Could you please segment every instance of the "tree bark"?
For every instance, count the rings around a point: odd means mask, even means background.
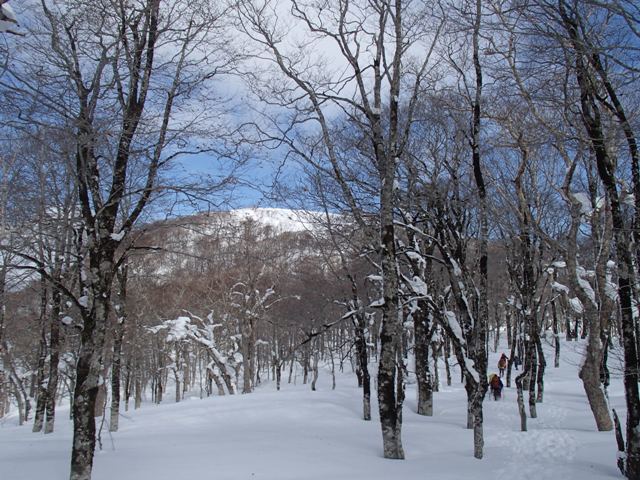
[[[430,371],[429,370],[429,345],[430,339],[429,331],[431,330],[430,326],[428,305],[426,301],[420,301],[418,305],[418,310],[413,314],[415,337],[414,341],[415,347],[415,368],[417,384],[417,414],[428,416],[433,416],[433,390]]]
[[[371,404],[370,400],[371,394],[371,386],[370,375],[368,367],[368,357],[367,344],[365,334],[366,326],[366,317],[361,309],[355,315],[354,322],[356,351],[358,359],[357,363],[360,374],[358,378],[363,390],[363,419],[367,421],[371,420]],[[359,299],[355,298],[353,303],[359,304]]]
[[[39,351],[36,378],[36,383],[37,387],[36,394],[36,407],[32,432],[41,432],[44,425],[48,391],[47,386],[45,369],[48,353],[47,330],[48,332],[47,317],[48,290],[44,276],[40,281],[41,294],[40,301],[40,314],[39,318],[40,326],[40,334]]]
[[[554,368],[559,368],[560,364],[560,351],[561,345],[560,343],[558,323],[557,307],[555,299],[551,301],[552,316],[553,316],[552,330],[554,335]]]
[[[488,300],[488,224],[487,195],[481,162],[480,147],[483,79],[479,45],[482,16],[482,0],[476,0],[472,40],[473,46],[473,61],[475,73],[475,94],[473,102],[472,128],[471,143],[474,176],[479,198],[479,219],[480,223],[479,248],[480,278],[478,292],[478,309],[473,341],[475,342],[473,361],[479,376],[479,382],[473,395],[472,404],[474,419],[474,458],[482,459],[484,446],[483,431],[483,421],[482,402],[487,390],[487,335],[489,315]]]
[[[102,370],[102,353],[105,343],[106,327],[110,310],[110,303],[113,268],[110,260],[113,256],[97,251],[90,255],[91,269],[100,273],[94,281],[93,290],[93,307],[90,313],[84,316],[84,327],[81,336],[81,344],[76,371],[76,382],[72,407],[74,424],[73,429],[73,443],[70,480],[90,480],[96,441],[96,429],[94,416],[98,391],[104,380],[101,376]]]
[[[49,367],[49,377],[47,386],[46,419],[44,430],[45,435],[54,431],[55,419],[56,397],[58,387],[59,375],[60,339],[60,317],[62,296],[60,291],[56,286],[52,286],[52,305],[50,319],[50,331],[49,348],[50,352]]]

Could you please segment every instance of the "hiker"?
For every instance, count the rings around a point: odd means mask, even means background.
[[[494,373],[490,377],[489,384],[493,398],[497,401],[501,398],[501,393],[503,388],[503,384],[499,376]]]
[[[521,361],[519,356],[517,354],[514,356],[513,365],[514,365],[516,370],[518,370],[519,366],[521,365]]]
[[[499,360],[497,365],[499,370],[499,376],[502,377],[504,376],[504,373],[508,363],[508,358],[505,353],[502,353],[502,355]]]

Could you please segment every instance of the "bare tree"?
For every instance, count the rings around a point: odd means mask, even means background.
[[[300,47],[289,41],[278,20],[277,5],[271,2],[238,2],[238,24],[256,48],[255,56],[267,60],[273,79],[254,76],[261,95],[267,93],[265,86],[275,95],[267,100],[289,111],[289,123],[284,129],[272,116],[273,122],[255,126],[261,140],[283,141],[296,157],[334,179],[344,203],[360,228],[371,232],[383,280],[383,294],[379,303],[382,313],[381,347],[378,374],[378,397],[385,458],[404,458],[401,440],[402,410],[404,395],[401,343],[402,324],[400,320],[394,212],[397,163],[411,134],[413,111],[419,90],[428,77],[434,38],[438,36],[438,9],[431,4],[420,5],[398,0],[394,2],[331,2],[321,5],[293,0],[291,4],[291,20],[310,35],[311,41]],[[350,171],[335,143],[332,131],[332,108],[342,113],[360,133],[363,143],[359,155],[368,162],[374,175],[378,205],[375,211],[380,233],[376,235],[364,218],[356,184],[351,181]],[[339,68],[329,68],[326,59],[311,55],[311,61],[305,60],[314,47],[322,41],[336,50]],[[310,120],[317,126],[311,137],[305,134],[303,127]],[[432,35],[423,26],[431,19],[435,19],[436,27]],[[409,60],[410,51],[423,51],[414,62]],[[280,88],[270,88],[280,82],[281,77],[284,82]],[[406,115],[401,115],[401,105],[406,105]],[[316,146],[309,150],[307,144]]]
[[[175,1],[165,5],[158,0],[127,2],[106,0],[90,3],[74,1],[63,4],[42,0],[33,27],[37,32],[29,41],[26,55],[4,85],[6,97],[18,105],[33,103],[38,122],[50,122],[72,131],[75,144],[75,174],[78,187],[78,201],[88,249],[80,296],[58,285],[80,311],[82,330],[73,403],[74,433],[70,478],[87,480],[91,477],[95,439],[94,411],[99,388],[103,381],[103,352],[111,306],[112,287],[119,261],[119,246],[124,242],[159,187],[162,169],[175,154],[165,155],[165,149],[188,130],[194,121],[176,122],[174,111],[177,107],[194,108],[188,99],[202,84],[230,62],[225,49],[218,49],[216,57],[203,55],[204,49],[212,49],[224,42],[223,34],[213,40],[220,13],[207,2]],[[129,175],[141,163],[145,173],[132,190]],[[121,223],[119,213],[126,198],[133,206]],[[46,270],[40,266],[38,271],[47,276]],[[41,71],[33,72],[36,63]]]
[[[635,276],[635,270],[628,229],[622,212],[619,192],[616,179],[615,161],[606,145],[605,132],[606,128],[602,110],[607,104],[597,90],[597,86],[604,80],[605,87],[613,88],[606,78],[595,76],[602,74],[602,70],[598,71],[598,66],[602,63],[597,49],[585,33],[587,18],[577,4],[562,1],[557,4],[557,15],[566,35],[575,60],[574,64],[569,66],[576,79],[580,92],[580,106],[583,125],[590,139],[592,152],[595,157],[598,173],[606,191],[612,214],[613,233],[615,241],[618,267],[618,286],[622,317],[622,330],[625,364],[624,386],[627,409],[626,455],[624,473],[628,478],[635,478],[640,475],[640,395],[638,389],[638,356],[635,323],[632,313],[634,298],[633,287]],[[637,179],[638,155],[634,150],[635,142],[633,135],[630,131],[631,135],[630,151],[635,169],[634,175]],[[615,91],[607,90],[607,100],[615,102],[617,98]],[[623,118],[618,117],[624,131],[628,127]]]

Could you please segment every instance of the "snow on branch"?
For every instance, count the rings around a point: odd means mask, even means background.
[[[584,307],[581,301],[576,297],[572,298],[570,298],[569,301],[570,305],[574,312],[578,314],[582,314],[584,311]]]
[[[552,290],[558,292],[569,294],[570,291],[568,287],[555,281],[554,281],[551,285]]]
[[[454,311],[445,311],[444,315],[451,333],[455,338],[456,341],[461,345],[465,345],[466,343],[462,330],[461,326]]]
[[[16,35],[23,35],[23,34],[15,30],[19,25],[17,17],[14,11],[10,5],[8,5],[8,0],[3,0],[0,4],[0,33],[8,33]]]
[[[444,317],[446,321],[449,335],[452,336],[454,341],[462,347],[466,346],[466,343],[461,326],[454,311],[444,311]],[[474,361],[464,354],[462,354],[464,364],[464,368],[473,378],[476,383],[480,383],[480,376],[475,367]]]
[[[419,296],[424,297],[428,296],[428,287],[426,283],[423,279],[418,276],[414,276],[413,278],[409,278],[403,275],[404,280],[414,293]]]

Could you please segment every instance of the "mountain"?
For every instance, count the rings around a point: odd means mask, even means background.
[[[319,212],[313,212],[301,210],[295,210],[279,208],[244,208],[229,211],[228,214],[231,220],[240,222],[248,220],[251,220],[261,225],[271,227],[279,232],[290,232],[315,231],[320,227],[320,223],[323,219],[323,214]]]

